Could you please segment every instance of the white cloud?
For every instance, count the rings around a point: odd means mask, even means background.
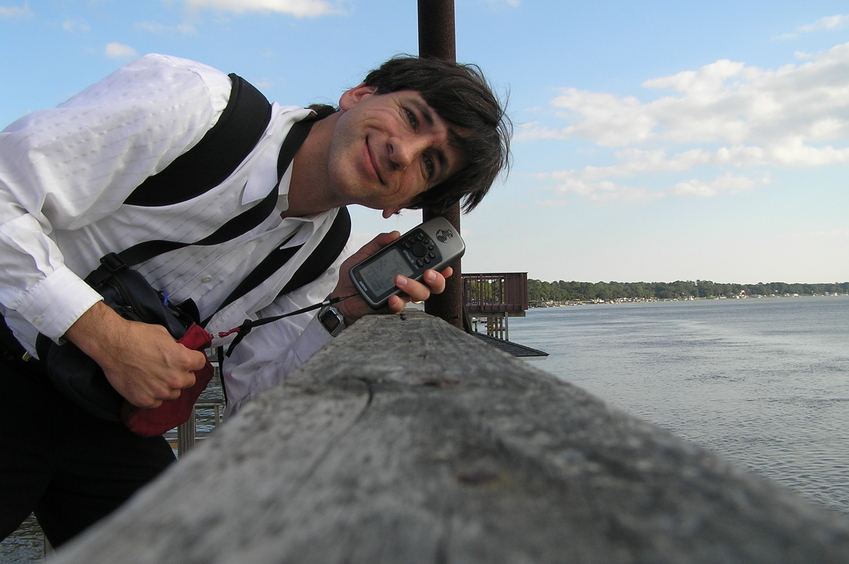
[[[680,153],[668,158],[665,149],[644,150],[640,149],[626,149],[615,153],[615,157],[619,160],[619,164],[605,167],[591,166],[586,167],[579,172],[582,178],[589,180],[595,180],[608,177],[632,177],[639,174],[650,173],[682,171],[688,170],[694,166],[708,164],[711,158],[710,154],[700,149],[696,149]]]
[[[107,44],[104,52],[108,57],[116,59],[128,59],[137,57],[137,53],[136,50],[129,46],[115,42]]]
[[[719,148],[713,151],[698,148],[684,151],[667,156],[666,149],[624,149],[615,153],[618,164],[602,167],[589,165],[580,171],[582,177],[589,180],[611,177],[633,177],[640,174],[651,174],[686,171],[698,166],[731,166],[745,168],[776,166],[815,166],[839,163],[849,163],[849,148],[835,149],[830,147],[820,148],[805,146],[800,138],[793,138],[764,147],[741,145]]]
[[[139,29],[155,34],[160,34],[164,33],[167,29],[165,25],[159,22],[149,21],[145,21],[141,22],[136,22],[133,26]]]
[[[618,184],[608,180],[588,181],[572,171],[559,171],[548,175],[558,183],[554,190],[561,195],[573,194],[594,201],[602,202],[615,201],[634,201],[655,199],[664,197],[663,193],[650,191],[646,189]]]
[[[28,2],[25,2],[23,6],[0,6],[0,19],[7,19],[31,17],[34,15],[30,8]]]
[[[814,32],[822,30],[834,30],[841,29],[849,25],[849,14],[845,15],[837,15],[828,17],[824,17],[811,24],[805,25],[800,27],[799,30],[805,32]]]
[[[741,62],[721,60],[701,68],[643,82],[644,88],[662,92],[658,98],[645,102],[635,97],[565,88],[551,103],[556,112],[551,121],[537,121],[521,125],[515,140],[548,139],[586,139],[602,150],[607,147],[614,164],[543,174],[560,182],[555,191],[596,200],[653,198],[664,194],[705,197],[747,191],[770,182],[763,172],[771,167],[807,167],[849,163],[849,43],[812,56],[800,65],[789,64],[774,70],[753,67]],[[620,178],[631,178],[653,189],[619,185]],[[747,173],[728,171],[729,167],[759,171]],[[691,170],[692,178],[682,182],[681,175]],[[566,120],[564,127],[555,126],[557,120]],[[674,177],[664,183],[664,175]]]
[[[839,15],[824,17],[811,24],[804,25],[799,27],[796,32],[788,33],[780,35],[777,39],[782,40],[790,40],[798,38],[800,33],[812,33],[822,31],[833,31],[842,29],[849,26],[849,14]]]
[[[692,71],[646,81],[643,86],[650,89],[671,91],[670,95],[645,103],[635,98],[568,88],[551,102],[571,124],[561,129],[531,127],[520,132],[518,139],[538,137],[585,138],[603,146],[621,147],[652,142],[756,144],[782,142],[794,138],[815,142],[844,139],[849,135],[849,44],[838,46],[803,65],[787,65],[776,70],[763,70],[740,63],[723,60]]]
[[[722,176],[711,181],[703,181],[695,179],[679,183],[673,186],[671,190],[673,194],[680,196],[693,197],[710,197],[715,196],[723,192],[736,193],[751,191],[759,186],[769,182],[769,178],[764,178],[757,180],[744,176],[737,175],[727,172]]]
[[[90,27],[85,21],[77,20],[65,20],[62,25],[63,30],[73,33],[78,31],[84,33],[90,32]]]
[[[159,22],[153,21],[142,21],[134,24],[134,27],[157,35],[174,32],[186,35],[193,35],[197,33],[196,28],[191,24],[181,24],[174,26],[167,26]]]
[[[275,12],[292,15],[298,17],[314,17],[344,13],[340,1],[320,0],[185,0],[188,7],[199,9],[215,9],[237,13],[242,13],[250,11]]]

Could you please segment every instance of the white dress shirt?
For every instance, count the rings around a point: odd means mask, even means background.
[[[25,116],[0,133],[0,309],[19,341],[32,354],[38,332],[58,341],[73,323],[102,297],[82,280],[107,252],[119,252],[141,241],[160,239],[188,242],[198,241],[266,196],[277,181],[277,159],[280,146],[292,124],[310,115],[310,110],[273,104],[271,120],[261,140],[237,169],[222,184],[189,201],[161,207],[123,205],[125,198],[149,176],[157,173],[197,143],[217,121],[228,101],[231,85],[228,75],[199,63],[161,55],[148,55],[122,68],[55,109],[39,111]],[[261,225],[233,240],[211,247],[193,246],[164,254],[136,267],[150,283],[176,303],[192,297],[204,320],[257,264],[275,247],[304,245],[287,264],[265,282],[215,315],[206,328],[214,333],[239,325],[245,319],[292,311],[321,301],[334,289],[343,255],[317,281],[274,301],[278,293],[328,231],[337,210],[300,218],[280,218],[286,209],[291,167],[281,181],[277,209]],[[225,380],[232,411],[254,395],[281,380],[332,338],[309,314],[301,314],[253,330],[225,364]]]

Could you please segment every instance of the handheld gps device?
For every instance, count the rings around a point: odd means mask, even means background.
[[[439,271],[461,258],[465,251],[465,245],[456,229],[445,218],[437,217],[418,226],[403,235],[398,239],[351,268],[349,274],[354,286],[367,304],[375,310],[385,307],[390,296],[402,293],[395,285],[394,278],[399,274],[417,281],[421,280],[426,270],[431,269]]]

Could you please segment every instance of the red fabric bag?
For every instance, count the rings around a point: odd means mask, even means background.
[[[124,401],[121,410],[121,419],[132,432],[144,437],[152,437],[159,436],[171,429],[187,421],[190,417],[195,403],[214,375],[214,369],[208,360],[203,368],[194,372],[197,381],[192,387],[182,390],[180,397],[174,400],[166,400],[158,407],[154,409],[143,409]],[[202,351],[211,346],[213,335],[196,324],[191,324],[184,336],[177,341],[190,349]]]

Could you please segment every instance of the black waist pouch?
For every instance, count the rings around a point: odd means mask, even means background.
[[[180,339],[191,324],[198,321],[197,308],[191,300],[177,305],[170,304],[162,293],[154,289],[138,272],[127,267],[113,252],[101,259],[101,266],[86,277],[85,281],[103,296],[104,302],[125,319],[164,326],[175,339]],[[109,383],[99,365],[69,341],[60,345],[40,333],[36,342],[37,353],[47,372],[49,378],[58,390],[93,415],[108,420],[121,421],[121,409],[124,399]]]

